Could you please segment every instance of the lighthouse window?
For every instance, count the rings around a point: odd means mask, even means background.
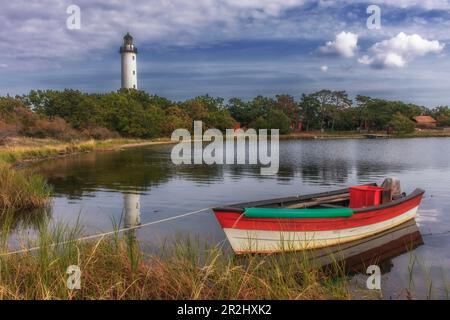
[[[136,85],[133,85],[133,88],[136,89]]]
[[[133,62],[135,60],[135,56],[132,56]]]
[[[133,69],[133,75],[137,74],[136,73],[135,69],[134,71]]]

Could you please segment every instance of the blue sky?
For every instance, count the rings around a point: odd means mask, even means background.
[[[448,58],[450,38],[450,0],[400,0],[396,1],[304,0],[136,0],[132,1],[116,0],[46,0],[36,1],[16,0],[4,3],[0,12],[0,94],[23,94],[32,89],[54,89],[73,88],[89,92],[105,92],[117,90],[120,85],[120,57],[118,51],[123,35],[128,31],[134,36],[138,49],[138,73],[140,89],[176,100],[180,100],[208,93],[213,96],[250,98],[260,94],[267,96],[284,93],[296,96],[324,88],[346,90],[352,95],[361,94],[390,99],[398,99],[431,107],[450,104],[450,62]],[[67,6],[77,4],[81,10],[81,29],[69,30],[66,26]],[[378,5],[381,11],[381,29],[368,29],[366,8],[372,4]]]

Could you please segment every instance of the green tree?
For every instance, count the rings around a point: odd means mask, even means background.
[[[319,109],[320,104],[316,96],[312,94],[308,95],[302,94],[301,99],[299,103],[300,113],[301,111],[301,119],[304,124],[306,131],[313,129],[320,126],[320,122]]]
[[[333,102],[334,96],[332,91],[330,90],[324,89],[317,92],[313,93],[313,96],[317,99],[318,103],[318,112],[320,119],[320,128],[322,132],[324,128],[327,123],[328,117],[330,117],[330,114],[334,108],[333,107]]]
[[[291,126],[291,120],[280,110],[274,108],[270,109],[265,117],[261,116],[255,119],[249,126],[258,130],[261,129],[279,129],[281,134],[287,134],[292,131]]]
[[[352,105],[352,100],[348,98],[348,94],[344,91],[333,91],[332,94],[333,107],[330,108],[329,114],[331,118],[331,129],[334,130],[335,128],[336,122],[339,121],[344,122],[345,119],[343,117],[344,113],[347,117],[348,116],[346,110],[348,110]]]
[[[450,108],[447,106],[438,106],[440,107],[433,108],[429,113],[429,115],[436,119],[438,121],[438,125],[441,126],[450,126]]]
[[[397,134],[402,134],[414,132],[415,128],[415,126],[414,122],[410,120],[410,119],[399,112],[398,112],[396,113],[395,113],[391,121],[390,120],[390,124],[394,129]]]

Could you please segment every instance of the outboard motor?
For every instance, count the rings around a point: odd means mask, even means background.
[[[400,181],[397,177],[392,177],[390,178],[386,178],[381,185],[384,189],[382,193],[382,203],[386,203],[400,198],[404,196],[404,195],[401,188]]]

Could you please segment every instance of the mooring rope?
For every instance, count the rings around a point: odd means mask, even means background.
[[[433,233],[433,232],[422,234],[422,237],[437,236],[446,235],[450,235],[450,230],[448,230],[446,231]]]
[[[75,239],[50,244],[49,247],[53,247],[70,243],[83,241],[90,240],[98,238],[103,238],[107,236],[143,228],[151,225],[155,225],[161,223],[174,220],[185,217],[194,215],[205,211],[211,209],[211,207],[207,207],[202,209],[170,217],[130,227],[120,229],[102,233],[95,234],[82,237]],[[3,253],[0,254],[0,257],[8,256],[16,254],[25,253],[34,251],[38,250],[42,247],[39,246]]]

